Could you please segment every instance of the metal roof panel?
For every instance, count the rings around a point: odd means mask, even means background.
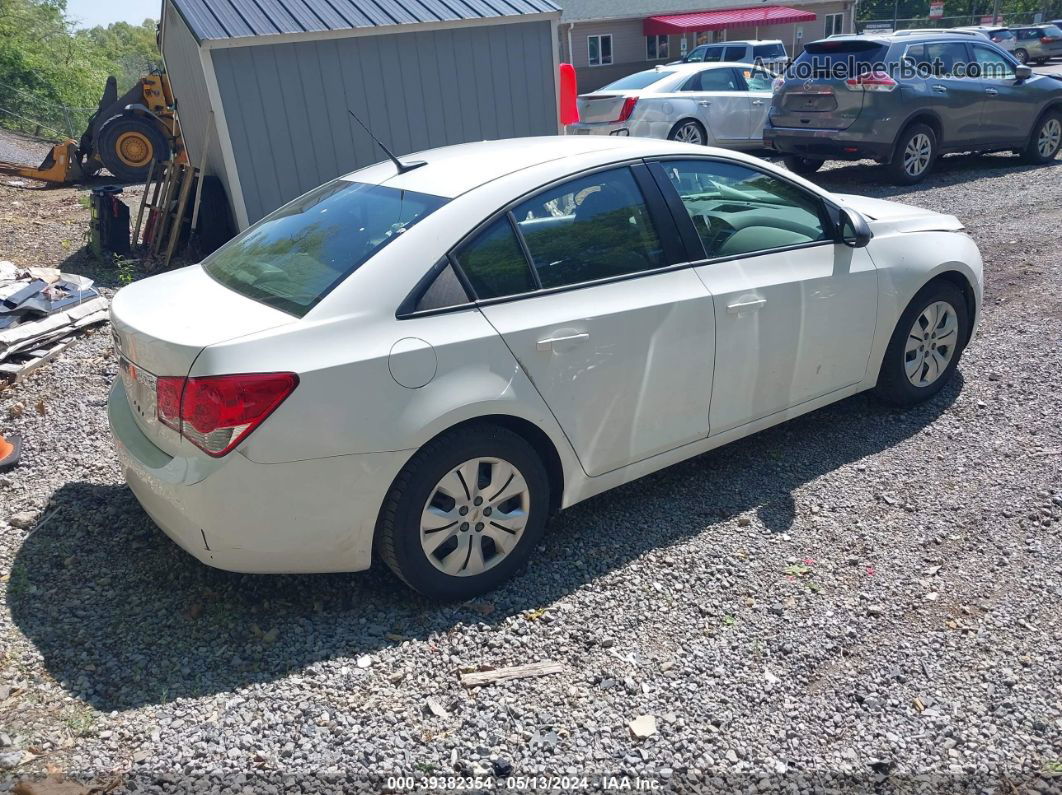
[[[550,0],[170,0],[198,41],[330,31],[339,31],[357,28],[486,19],[518,15],[556,12],[560,9]]]

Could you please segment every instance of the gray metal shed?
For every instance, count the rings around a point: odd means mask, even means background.
[[[557,27],[560,12],[550,0],[163,0],[161,35],[163,55],[190,159],[198,166],[206,152],[206,173],[220,176],[240,230],[285,202],[334,177],[382,159],[382,154],[346,112],[352,108],[396,154],[469,141],[560,132],[557,109]]]

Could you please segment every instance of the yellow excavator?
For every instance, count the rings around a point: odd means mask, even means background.
[[[175,103],[167,74],[155,72],[142,77],[126,94],[118,97],[116,78],[109,77],[101,100],[79,141],[68,139],[54,146],[38,168],[0,161],[0,173],[33,179],[55,184],[66,184],[90,178],[105,167],[119,182],[144,182],[153,161],[160,162],[174,158],[179,162],[187,160],[179,125],[174,110]]]

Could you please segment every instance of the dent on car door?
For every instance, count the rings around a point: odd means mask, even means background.
[[[985,94],[982,104],[981,123],[986,135],[999,142],[1023,143],[1028,137],[1039,112],[1039,91],[1031,90],[1026,81],[1018,81],[1013,65],[1004,55],[987,46],[973,45],[975,59]]]
[[[682,88],[682,92],[694,98],[697,105],[697,114],[708,130],[710,138],[719,143],[743,143],[748,141],[751,100],[743,82],[733,68],[707,68],[692,76]]]
[[[771,105],[773,93],[772,89],[773,81],[771,74],[762,69],[751,67],[739,71],[744,82],[750,98],[749,131],[748,137],[751,142],[762,141],[764,127]]]
[[[786,180],[742,164],[706,159],[655,162],[651,167],[659,182],[674,188],[673,210],[687,218],[704,252],[695,270],[713,296],[716,322],[716,365],[710,411],[710,433],[715,435],[864,380],[876,327],[877,276],[866,248],[854,249],[834,241],[833,227],[821,198]]]
[[[686,257],[677,247],[674,225],[644,164],[595,172],[548,188],[512,209],[456,252],[456,259],[475,291],[483,314],[500,334],[557,419],[588,474],[598,475],[707,436],[714,350],[713,300],[692,270],[669,267]]]
[[[971,55],[964,42],[949,41],[945,42],[930,42],[925,45],[925,53],[919,65],[928,72],[927,89],[941,121],[943,142],[937,142],[946,148],[984,140],[985,132],[981,126],[981,115],[984,98],[984,86],[981,80],[968,74]]]

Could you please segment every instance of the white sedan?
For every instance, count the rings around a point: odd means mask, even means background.
[[[594,92],[580,96],[577,101],[581,121],[568,127],[568,133],[580,135],[638,136],[737,149],[763,149],[763,129],[772,101],[773,75],[765,69],[747,64],[725,63],[685,63],[660,66],[622,78]]]
[[[420,168],[380,163],[317,188],[257,223],[202,263],[128,285],[113,299],[112,316],[121,374],[109,398],[110,423],[128,483],[148,513],[179,546],[210,566],[249,572],[313,572],[365,570],[375,553],[412,587],[437,599],[466,598],[500,585],[532,557],[550,514],[634,479],[867,389],[903,406],[927,400],[947,383],[975,329],[982,298],[982,262],[976,246],[956,218],[885,201],[830,194],[791,173],[744,154],[637,138],[564,137],[475,143],[420,153]]]

